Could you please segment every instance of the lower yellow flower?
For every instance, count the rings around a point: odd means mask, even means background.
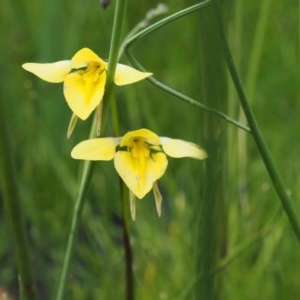
[[[88,117],[100,103],[103,97],[106,80],[107,62],[104,61],[91,50],[87,48],[83,48],[74,55],[71,60],[67,60],[50,63],[26,63],[22,65],[24,69],[34,74],[44,80],[53,83],[57,83],[64,82],[64,95],[69,106],[73,113],[83,120],[87,119]],[[116,85],[124,85],[133,83],[144,79],[153,74],[151,73],[141,72],[131,67],[121,64],[117,64],[114,81]]]
[[[103,160],[105,161],[114,159],[114,165],[118,173],[130,190],[137,198],[142,199],[153,187],[158,212],[160,216],[160,209],[161,197],[157,187],[156,181],[164,174],[168,164],[167,155],[175,158],[188,157],[199,159],[205,159],[207,155],[204,149],[195,144],[182,140],[165,137],[160,137],[146,128],[129,132],[122,137],[97,138],[84,141],[75,146],[71,152],[71,156],[76,159],[93,160]],[[134,203],[132,200],[131,207],[132,214],[134,217]]]

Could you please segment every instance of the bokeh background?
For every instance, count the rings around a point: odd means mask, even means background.
[[[207,113],[164,92],[146,81],[116,89],[122,134],[145,126],[160,135],[189,140],[209,149],[205,126],[220,126],[222,142],[216,144],[218,153],[222,153],[220,168],[223,183],[207,182],[205,162],[196,162],[190,159],[170,159],[168,170],[159,183],[163,197],[162,218],[158,218],[152,194],[137,203],[137,220],[129,225],[134,256],[136,299],[200,299],[201,277],[199,266],[205,258],[199,254],[209,241],[201,238],[201,208],[207,199],[202,195],[203,185],[221,191],[220,201],[216,201],[212,232],[219,231],[211,237],[216,240],[214,295],[219,299],[296,299],[300,292],[300,248],[268,176],[263,163],[250,134],[244,135],[234,126],[210,116],[210,125],[207,120]],[[33,266],[41,299],[51,299],[60,273],[73,208],[78,186],[78,174],[80,163],[71,159],[70,152],[74,145],[87,137],[92,121],[78,122],[75,132],[68,141],[66,135],[71,114],[62,94],[62,85],[44,82],[20,68],[23,62],[49,62],[71,58],[81,47],[90,47],[104,59],[108,56],[115,1],[105,11],[96,0],[31,0],[4,1],[0,3],[0,94],[12,152],[29,240]],[[300,220],[300,178],[299,65],[299,2],[292,0],[277,1],[273,0],[252,1],[224,0],[222,12],[230,46],[255,115],[293,200],[293,205]],[[121,224],[121,204],[118,178],[111,162],[98,162],[95,167],[81,221],[78,240],[72,261],[66,299],[124,299],[124,261]],[[224,66],[224,73],[214,73],[210,84],[219,90],[218,82],[222,80],[222,99],[203,99],[203,82],[207,81],[207,73],[211,74],[203,60],[209,51],[220,61],[219,52],[204,41],[210,30],[202,21],[207,13],[205,9],[189,15],[152,33],[134,45],[132,51],[146,69],[154,73],[156,78],[183,93],[216,108],[220,107],[233,117],[244,122],[233,86]],[[4,196],[0,189],[0,286],[18,300],[16,260],[11,235],[3,205]],[[124,35],[143,18],[149,9],[156,7],[159,0],[128,1]],[[166,4],[171,14],[197,1],[167,0]],[[109,136],[113,134],[110,118],[105,132]],[[128,63],[124,55],[121,62]]]

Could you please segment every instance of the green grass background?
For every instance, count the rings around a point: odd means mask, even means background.
[[[11,145],[30,245],[33,266],[41,299],[50,299],[55,289],[60,271],[78,184],[79,162],[71,159],[70,152],[74,145],[87,137],[91,121],[79,122],[71,139],[65,139],[71,114],[62,94],[62,85],[46,83],[23,70],[20,65],[25,62],[48,62],[71,58],[76,51],[85,46],[91,48],[103,58],[108,56],[114,8],[114,2],[104,11],[96,0],[50,1],[3,0],[0,4],[0,95],[4,104],[6,123],[9,129]],[[221,125],[227,142],[217,151],[224,152],[224,166],[221,170],[225,185],[219,186],[213,182],[205,184],[222,191],[222,201],[216,202],[217,218],[213,223],[219,232],[215,294],[217,299],[296,299],[300,292],[300,248],[275,193],[262,161],[250,135],[243,150],[236,128],[222,120]],[[300,219],[300,185],[299,58],[299,10],[297,1],[252,1],[226,0],[222,11],[230,45],[256,117],[292,198],[296,212]],[[206,200],[201,195],[205,162],[196,162],[190,159],[169,159],[169,168],[159,183],[164,198],[161,219],[157,217],[153,196],[150,194],[137,204],[137,220],[130,225],[134,262],[136,299],[198,299],[195,293],[200,280],[197,271],[201,250],[210,241],[197,239],[201,209]],[[98,162],[95,167],[80,225],[79,236],[71,266],[66,299],[124,299],[124,263],[120,217],[121,207],[118,178],[111,162]],[[201,27],[204,11],[194,13],[152,33],[134,46],[132,51],[142,64],[160,80],[173,88],[209,105],[220,103],[222,99],[203,99],[203,83],[207,79],[203,55],[209,45],[203,43],[205,32]],[[121,133],[145,127],[161,135],[190,140],[206,148],[205,125],[206,113],[165,93],[144,80],[136,84],[116,89],[121,129]],[[0,288],[4,288],[17,298],[17,273],[13,245],[3,206],[4,195],[0,192]],[[160,1],[128,1],[124,34],[142,19],[148,10],[156,6]],[[229,77],[220,77],[227,87],[223,97],[231,117],[238,118],[239,105]],[[167,0],[170,14],[197,2],[179,0]],[[106,135],[112,135],[113,130],[109,119]],[[218,89],[217,81],[209,83]],[[121,62],[128,63],[124,56]],[[222,75],[215,73],[215,79]]]

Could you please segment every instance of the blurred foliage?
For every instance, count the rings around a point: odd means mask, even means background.
[[[62,84],[48,84],[21,69],[22,62],[48,62],[71,58],[78,49],[87,46],[104,58],[108,55],[114,8],[114,1],[104,10],[97,0],[49,1],[3,0],[0,4],[1,51],[0,62],[0,94],[4,101],[18,180],[32,253],[33,264],[41,299],[50,299],[60,272],[77,187],[78,161],[71,160],[70,151],[74,145],[88,136],[90,121],[78,122],[75,132],[69,141],[65,138],[71,114],[62,95]],[[228,227],[225,242],[226,255],[233,258],[218,274],[219,299],[295,299],[300,292],[298,281],[300,260],[299,246],[288,223],[250,135],[248,139],[246,201],[238,187],[237,144],[237,130],[224,122],[224,127],[230,128],[233,137],[229,146],[227,192]],[[201,200],[199,193],[201,162],[170,159],[168,170],[159,183],[164,198],[161,220],[157,217],[153,196],[149,195],[137,204],[137,219],[131,226],[137,299],[190,299],[195,277],[194,266],[198,251],[194,241]],[[293,199],[296,211],[300,212],[300,143],[297,137],[300,133],[299,70],[298,3],[292,0],[272,1],[266,27],[253,97],[251,101],[254,112]],[[121,206],[118,178],[111,162],[98,162],[95,168],[82,218],[76,252],[73,258],[68,286],[68,299],[122,299],[124,295],[124,263],[120,222]],[[160,80],[174,88],[201,101],[201,83],[205,74],[200,73],[202,45],[199,32],[199,14],[196,12],[152,33],[133,47],[132,51],[144,66]],[[179,101],[153,86],[147,80],[137,84],[116,89],[121,127],[121,132],[146,127],[161,135],[191,140],[205,147],[205,141],[202,137],[202,113],[194,107]],[[243,1],[242,9],[239,13],[242,21],[241,27],[236,28],[235,19],[239,0],[227,0],[224,16],[234,57],[239,58],[238,64],[242,80],[246,80],[261,1]],[[17,274],[11,238],[3,209],[3,197],[0,192],[0,288],[4,287],[17,297]],[[160,1],[128,1],[127,14],[124,35],[143,18],[147,11],[157,5]],[[170,14],[189,5],[192,1],[166,0]],[[237,118],[238,101],[232,92],[233,117]],[[236,257],[235,250],[253,238]],[[241,39],[238,44],[235,38],[239,31]],[[113,134],[108,122],[107,135]]]

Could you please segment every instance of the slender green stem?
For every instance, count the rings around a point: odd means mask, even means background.
[[[88,185],[89,179],[91,174],[93,163],[89,161],[85,161],[83,167],[82,175],[80,183],[80,189],[78,194],[73,213],[71,228],[69,233],[67,246],[61,275],[59,283],[58,291],[56,297],[57,300],[62,300],[64,294],[65,286],[68,274],[70,263],[71,258],[73,253],[75,240],[76,238],[77,232],[82,211],[85,201],[85,195]]]
[[[125,13],[127,4],[127,0],[118,0],[116,3],[115,13],[111,40],[109,56],[108,60],[107,81],[109,85],[113,82],[115,71],[119,56],[119,52],[122,34],[122,31]]]
[[[128,205],[128,190],[123,181],[120,180],[121,195],[122,201],[122,219],[123,241],[125,260],[125,278],[126,300],[134,300],[134,281],[132,265],[132,252],[130,243],[130,239],[128,227],[128,223],[129,221],[127,217],[126,208]],[[121,30],[125,13],[126,5],[126,0],[119,0],[117,3],[116,13],[123,16],[119,18],[115,18],[114,28],[112,41],[111,52],[109,58],[108,73],[111,69],[115,70],[116,65],[121,53],[123,51],[120,46],[121,36]],[[112,96],[110,101],[112,112],[112,117],[114,130],[114,134],[118,136],[120,135],[116,98]],[[112,82],[113,81],[114,70],[109,78]]]
[[[156,8],[150,9],[143,20],[142,20],[133,28],[131,30],[127,35],[122,43],[120,47],[119,58],[123,55],[125,47],[126,47],[128,41],[135,35],[142,30],[146,28],[148,28],[150,21],[154,18],[162,14],[164,14],[168,11],[168,7],[165,4],[159,3]]]
[[[94,163],[93,161],[84,161],[81,175],[80,184],[79,190],[74,208],[71,224],[70,232],[69,232],[67,244],[63,262],[63,264],[56,296],[55,299],[60,300],[64,299],[65,287],[69,270],[70,264],[71,259],[73,254],[75,242],[79,225],[80,218],[85,201],[85,194],[87,190],[89,181],[92,171],[92,167]],[[95,113],[93,124],[92,124],[90,133],[90,137],[94,136],[96,128],[96,120],[97,118]]]
[[[116,98],[114,95],[111,99],[110,103],[111,111],[112,124],[115,137],[116,136],[120,136],[120,128],[118,114],[117,107],[117,103]]]
[[[281,177],[279,172],[273,160],[267,145],[261,132],[251,108],[248,101],[241,82],[233,60],[223,27],[219,4],[220,6],[219,0],[213,0],[215,11],[216,21],[217,21],[224,54],[228,67],[230,73],[237,92],[246,117],[252,133],[254,140],[262,158],[282,205],[294,232],[300,244],[300,227],[298,222],[297,217],[292,207],[291,200],[287,193]]]
[[[259,66],[260,61],[263,48],[263,43],[265,39],[265,35],[267,26],[267,22],[269,14],[271,3],[272,0],[262,0],[260,3],[260,12],[257,21],[254,37],[252,44],[253,44],[249,61],[247,68],[248,70],[246,77],[245,84],[245,88],[249,101],[254,98],[255,92],[255,88]],[[238,155],[237,159],[239,176],[238,177],[238,190],[240,191],[239,196],[242,210],[247,214],[249,209],[248,191],[247,187],[248,183],[248,174],[247,170],[248,166],[248,159],[247,144],[248,136],[244,132],[238,131],[238,142],[237,147],[238,151]],[[242,107],[240,107],[239,116],[238,120],[242,123],[246,123],[246,118]],[[238,7],[244,4],[240,1],[239,1]],[[236,24],[236,26],[242,27],[241,24]],[[239,9],[240,15],[242,9]],[[240,29],[238,29],[240,34]]]
[[[105,88],[105,93],[103,101],[103,112],[105,115],[109,107],[109,103],[112,98],[111,96],[114,84],[115,70],[118,62],[120,50],[121,39],[125,13],[126,12],[127,0],[117,0],[116,5],[112,33],[108,62],[107,77]]]
[[[122,204],[122,208],[123,214],[122,218],[123,240],[125,259],[125,266],[126,288],[126,300],[134,300],[134,281],[132,265],[132,253],[129,234],[128,225],[129,221],[127,217],[126,208],[128,205],[128,190],[122,180],[119,186],[121,186]],[[113,80],[114,75],[114,71],[119,57],[119,53],[122,53],[122,50],[120,50],[121,30],[123,22],[123,18],[125,14],[126,2],[125,0],[119,0],[117,3],[116,13],[120,16],[115,18],[112,42],[111,51],[109,58],[108,72],[112,69],[110,76],[108,75],[108,79]],[[117,106],[115,97],[111,97],[111,104],[115,135],[119,135],[119,128],[117,110]]]
[[[4,113],[5,111],[2,106],[1,99],[0,100],[0,166],[0,189],[3,193],[6,217],[8,221],[13,238],[15,251],[17,259],[17,265],[19,276],[19,286],[22,299],[27,300],[33,300],[37,299],[36,291],[31,263],[30,252],[25,229],[24,219],[22,213],[21,201],[15,174],[13,160],[11,156],[11,151],[9,143],[9,136],[7,132],[6,120],[8,120]]]
[[[73,213],[70,231],[67,244],[64,260],[56,297],[55,300],[62,300],[64,296],[65,287],[69,269],[70,263],[74,248],[80,218],[84,204],[85,199],[85,195],[92,172],[93,162],[91,161],[85,161],[82,170],[79,190]],[[103,119],[105,120],[109,102],[111,95],[113,84],[113,80],[117,63],[120,43],[122,26],[125,12],[126,2],[125,0],[118,0],[116,3],[111,43],[110,47],[106,86],[103,102]],[[94,136],[96,131],[97,117],[97,113],[96,111],[90,133],[90,137]],[[104,131],[104,125],[100,128]]]
[[[132,250],[130,241],[129,224],[130,220],[129,215],[129,192],[127,187],[120,177],[120,186],[122,206],[122,222],[123,242],[125,265],[125,282],[126,300],[134,300],[134,283]],[[117,106],[116,98],[112,97],[110,102],[111,106],[112,118],[113,127],[115,136],[120,136],[119,122]]]
[[[207,0],[197,4],[175,13],[147,27],[139,32],[135,34],[130,33],[122,44],[120,50],[119,56],[121,56],[124,51],[126,55],[131,64],[142,71],[146,71],[141,65],[135,58],[129,50],[129,49],[133,44],[147,35],[153,31],[163,26],[197,10],[203,8],[207,6],[211,3],[211,0]],[[147,78],[151,83],[167,92],[168,93],[190,104],[197,106],[202,109],[206,111],[214,114],[224,119],[230,123],[236,126],[245,131],[251,132],[250,131],[249,127],[246,126],[224,114],[224,113],[217,110],[209,107],[173,89],[162,83],[156,79],[152,76]]]
[[[125,49],[128,48],[134,43],[138,41],[147,35],[151,32],[167,24],[180,18],[197,10],[201,8],[203,8],[211,4],[211,0],[206,0],[204,1],[199,3],[182,10],[171,15],[149,26],[143,30],[132,36],[128,39],[122,44]]]
[[[244,125],[228,116],[224,113],[218,110],[212,108],[202,103],[171,88],[159,81],[152,76],[147,78],[151,83],[170,94],[185,102],[190,103],[188,104],[194,105],[210,113],[214,114],[230,123],[243,130],[249,132],[251,131],[249,127],[245,125]],[[129,50],[130,49],[126,49],[125,52],[127,56],[128,59],[132,65],[142,71],[146,71],[141,65],[135,58]]]
[[[123,238],[123,242],[125,261],[125,275],[126,283],[125,281],[126,295],[126,300],[134,300],[134,286],[133,263],[133,255],[130,241],[129,228],[129,199],[128,194],[129,196],[128,188],[120,178],[120,182],[122,201],[122,222]]]

